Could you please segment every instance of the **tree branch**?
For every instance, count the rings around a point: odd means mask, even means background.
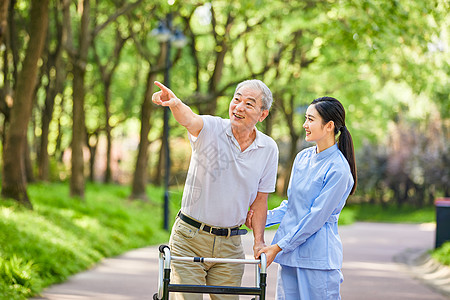
[[[114,21],[120,16],[132,10],[138,6],[143,0],[137,0],[136,2],[132,3],[131,3],[120,8],[106,20],[106,21],[99,25],[95,27],[92,33],[92,38],[93,38],[102,30],[109,24]]]

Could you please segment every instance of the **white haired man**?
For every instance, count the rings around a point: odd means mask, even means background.
[[[273,100],[271,91],[262,81],[253,79],[239,83],[229,106],[229,119],[212,116],[196,114],[169,89],[159,82],[154,82],[162,90],[153,94],[152,100],[155,104],[169,107],[176,121],[187,129],[192,149],[192,154],[182,199],[181,209],[173,226],[169,244],[173,255],[179,256],[202,257],[245,258],[240,235],[247,232],[239,227],[244,224],[249,208],[253,211],[252,223],[254,238],[253,250],[255,254],[265,246],[264,233],[267,211],[267,195],[275,190],[278,159],[278,149],[274,140],[256,129],[255,125],[267,117]],[[174,283],[225,286],[240,286],[244,269],[243,264],[199,263],[172,261],[172,279]],[[201,294],[175,294],[176,299],[202,299]],[[211,295],[211,299],[239,299],[234,295]]]

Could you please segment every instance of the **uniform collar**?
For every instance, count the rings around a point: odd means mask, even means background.
[[[338,150],[337,143],[335,143],[335,144],[323,151],[319,153],[317,153],[317,146],[315,147],[314,152],[314,157],[319,160],[323,159],[328,157]]]

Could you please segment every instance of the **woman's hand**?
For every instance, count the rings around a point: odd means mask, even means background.
[[[267,267],[272,263],[278,253],[282,251],[282,249],[276,244],[262,248],[258,253],[257,256],[260,257],[261,253],[265,253],[266,254],[267,262]]]
[[[251,208],[248,212],[246,219],[245,224],[249,229],[253,229],[252,226],[252,219],[254,212]]]

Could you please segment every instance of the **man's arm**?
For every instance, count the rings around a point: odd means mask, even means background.
[[[190,107],[185,104],[179,99],[176,96],[172,91],[158,81],[153,82],[161,89],[161,91],[155,92],[152,97],[152,101],[157,105],[166,106],[170,108],[175,119],[179,124],[185,127],[192,136],[197,137],[202,129],[203,127],[203,119],[198,115],[193,112]]]
[[[251,219],[251,226],[253,230],[254,240],[254,244],[253,248],[255,256],[258,254],[259,250],[265,247],[264,231],[266,222],[267,212],[267,205],[268,193],[258,192],[256,197],[253,203],[250,208],[253,212]]]

